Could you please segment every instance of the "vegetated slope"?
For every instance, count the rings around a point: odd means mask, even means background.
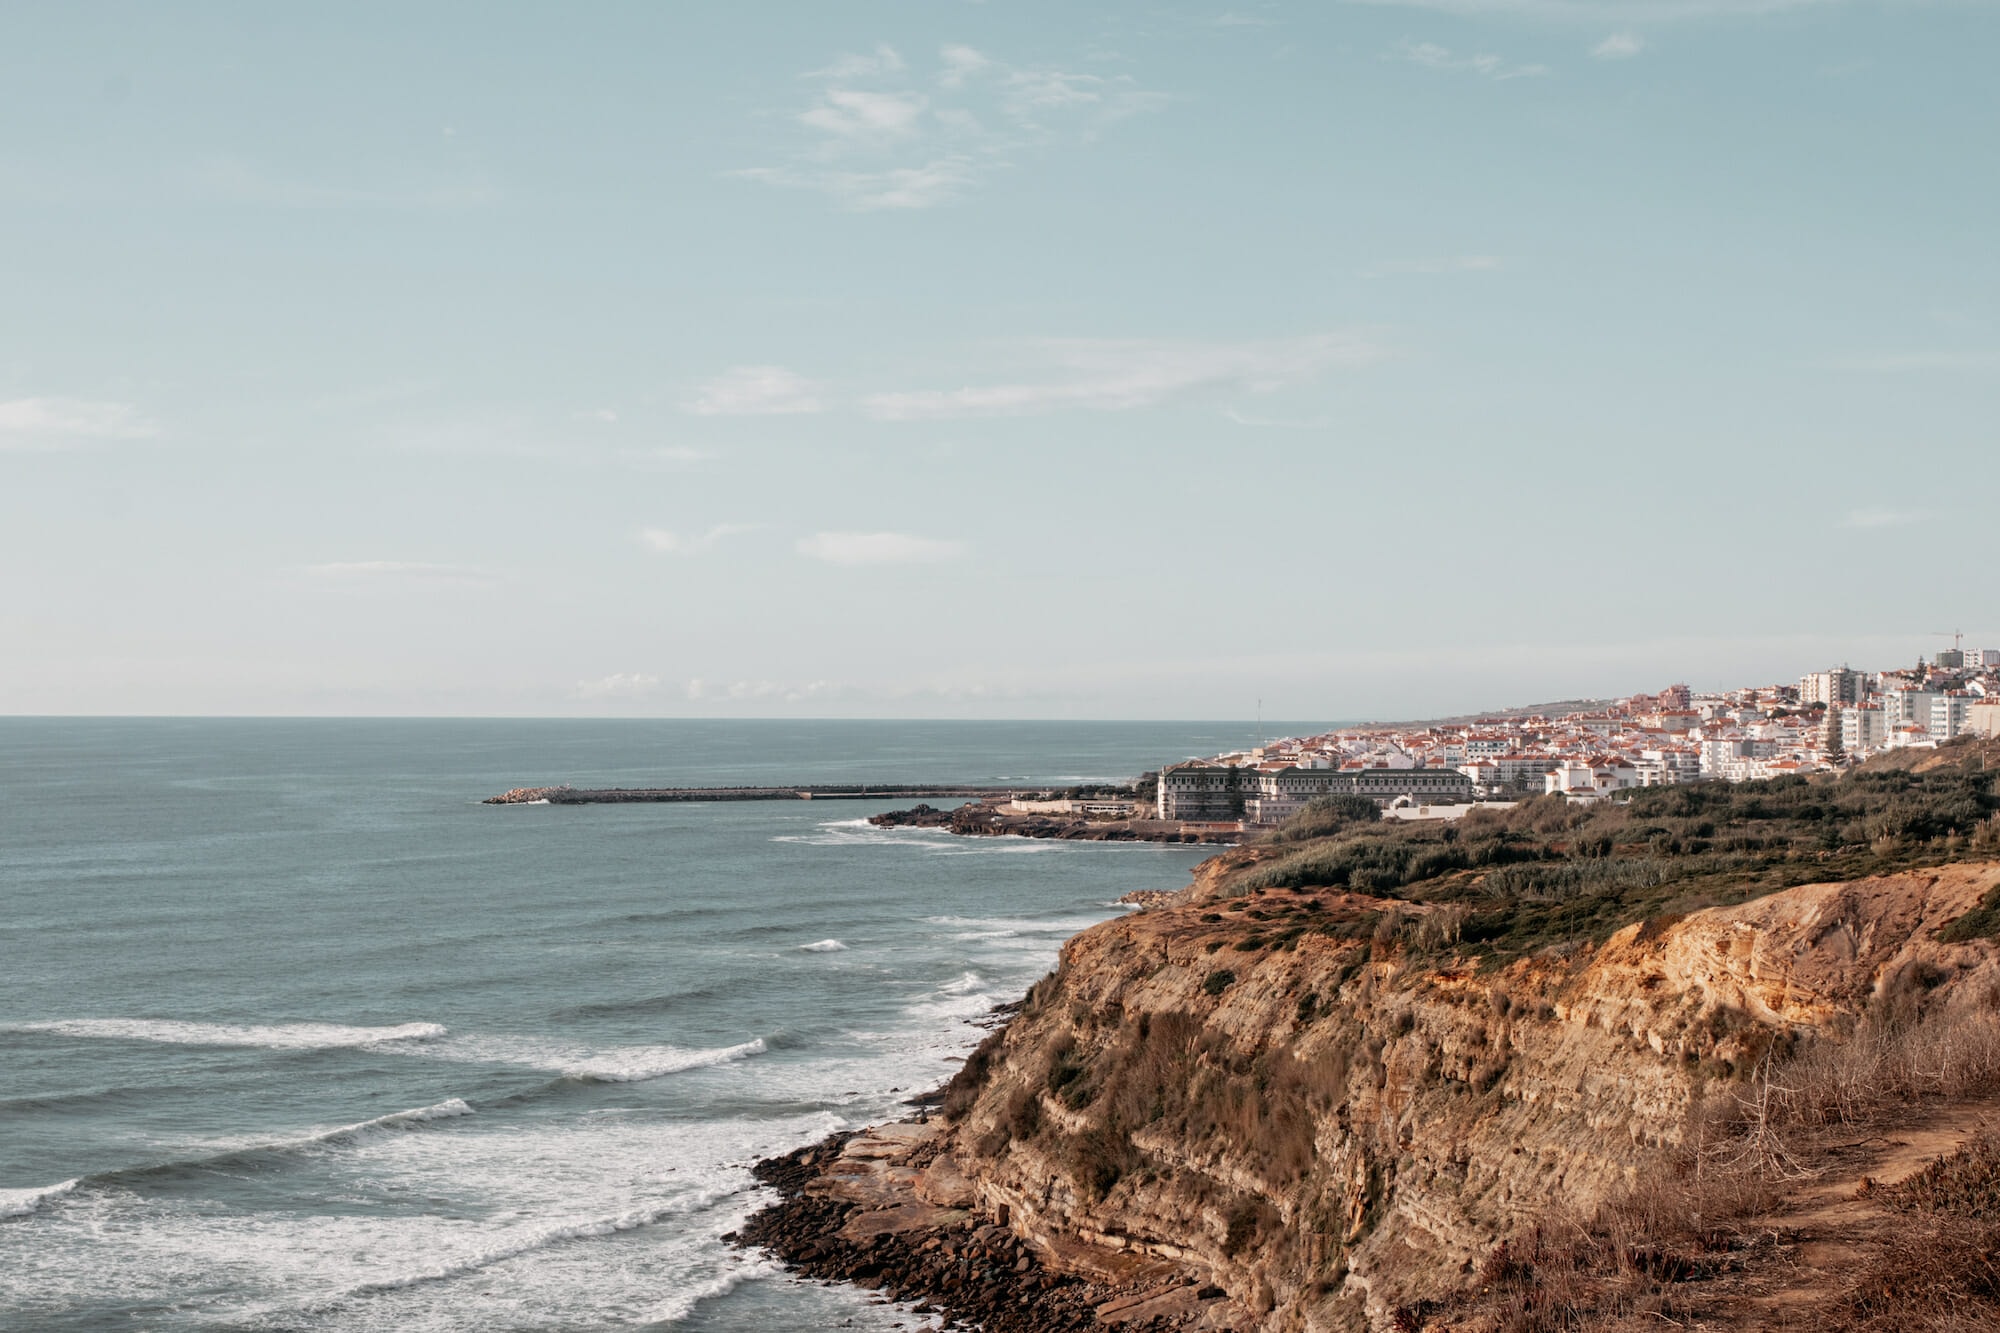
[[[950,1175],[1053,1265],[1085,1271],[1108,1255],[1156,1259],[1194,1288],[1226,1292],[1190,1322],[1242,1329],[1566,1328],[1687,1310],[1708,1298],[1725,1324],[1759,1300],[1740,1230],[1828,1159],[1827,1136],[1983,1095],[2000,1076],[2000,949],[1981,923],[2000,909],[1996,835],[1992,778],[1944,750],[1945,763],[1840,778],[1638,792],[1629,803],[1580,809],[1539,801],[1446,828],[1357,825],[1219,856],[1173,902],[1077,936],[1010,1026],[980,1049],[948,1090],[948,1129],[923,1170]],[[1575,1245],[1534,1250],[1560,1211]],[[1531,1292],[1561,1288],[1566,1305],[1536,1309]]]
[[[1439,824],[1351,822],[1312,807],[1256,848],[1239,853],[1228,892],[1314,885],[1445,906],[1457,929],[1451,943],[1488,961],[1511,958],[1554,943],[1599,942],[1619,926],[1665,912],[1737,902],[1803,883],[1864,878],[1901,869],[2000,855],[2000,798],[1985,764],[2000,744],[1966,742],[1934,750],[1901,752],[1836,779],[1789,778],[1742,784],[1713,783],[1641,789],[1618,801],[1581,807],[1553,795]]]

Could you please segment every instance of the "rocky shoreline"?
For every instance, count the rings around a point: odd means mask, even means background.
[[[1128,1333],[1231,1329],[1211,1317],[1236,1311],[1219,1287],[1192,1287],[1182,1276],[1159,1273],[1157,1265],[1135,1265],[1128,1274],[1093,1278],[1052,1270],[1035,1250],[1009,1230],[1005,1204],[991,1215],[981,1210],[970,1185],[962,1180],[939,1187],[936,1172],[917,1184],[918,1171],[936,1156],[938,1126],[918,1120],[841,1133],[757,1165],[752,1173],[781,1197],[725,1238],[740,1247],[763,1249],[798,1274],[823,1281],[850,1283],[911,1307],[918,1315],[942,1315],[942,1327],[1000,1333],[1072,1333],[1113,1327]]]
[[[1015,813],[995,802],[974,800],[953,809],[941,809],[925,804],[871,816],[868,823],[880,827],[938,828],[963,836],[1011,836],[1072,841],[1145,842],[1192,845],[1235,845],[1243,836],[1235,826],[1192,826],[1173,820],[1062,818],[1048,815]]]

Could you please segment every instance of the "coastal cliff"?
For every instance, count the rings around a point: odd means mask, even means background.
[[[749,1233],[809,1273],[868,1280],[996,1328],[1109,1326],[1283,1331],[1558,1326],[1496,1322],[1478,1304],[1508,1282],[1507,1248],[1558,1216],[1586,1220],[1688,1157],[1718,1103],[1737,1104],[1773,1061],[1848,1042],[1899,1004],[1903,1022],[1956,1023],[1957,1038],[2000,1050],[2000,945],[1954,927],[2000,904],[2000,864],[1970,862],[1790,888],[1742,903],[1659,916],[1499,964],[1468,958],[1455,946],[1465,918],[1451,907],[1323,888],[1250,887],[1258,853],[1238,851],[1207,862],[1190,888],[1076,936],[1012,1021],[966,1061],[933,1121],[826,1145],[789,1181],[790,1200]],[[1745,1271],[1719,1239],[1716,1260],[1674,1261],[1681,1276]],[[797,1210],[810,1206],[838,1232],[811,1240]],[[995,1311],[1038,1310],[1062,1297],[1024,1324],[995,1319]]]
[[[1605,803],[1549,796],[1443,823],[1399,825],[1353,799],[1314,802],[1283,826],[1200,865],[1191,885],[1075,936],[1007,1023],[967,1058],[928,1118],[823,1143],[768,1168],[784,1199],[743,1232],[805,1273],[869,1284],[989,1329],[1177,1328],[1266,1333],[1528,1333],[1641,1327],[1911,1329],[2000,1327],[2000,793],[1991,774],[2000,742],[1967,743],[1872,761],[1836,779],[1647,788]]]

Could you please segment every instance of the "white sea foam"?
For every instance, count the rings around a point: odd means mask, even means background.
[[[1060,840],[1023,838],[1007,835],[963,837],[952,843],[929,846],[925,849],[938,856],[1029,855],[1054,852],[1065,845]]]
[[[641,1208],[606,1217],[580,1218],[545,1225],[516,1228],[498,1243],[459,1255],[439,1265],[357,1285],[342,1298],[398,1290],[466,1275],[507,1260],[568,1241],[604,1237],[652,1225],[674,1216],[701,1211],[740,1191],[732,1188],[705,1190],[656,1207]]]
[[[718,1240],[765,1200],[748,1176],[747,1163],[843,1128],[840,1117],[821,1111],[773,1120],[679,1123],[650,1116],[553,1123],[488,1117],[453,1135],[370,1134],[359,1152],[315,1154],[292,1177],[314,1198],[362,1205],[304,1216],[286,1206],[216,1210],[207,1199],[137,1188],[81,1189],[76,1202],[7,1235],[8,1264],[0,1265],[0,1312],[39,1308],[54,1292],[177,1305],[191,1325],[320,1333],[459,1333],[469,1327],[560,1333],[573,1329],[652,1326],[681,1319],[704,1297],[772,1271]],[[786,1327],[832,1327],[862,1300],[852,1293],[832,1299],[840,1316],[787,1323]],[[384,1199],[405,1199],[412,1207],[378,1212]]]
[[[996,1001],[995,996],[985,989],[986,979],[976,972],[966,971],[953,980],[942,983],[930,992],[915,998],[903,1008],[904,1014],[924,1025],[931,1026],[966,1023],[989,1012]]]
[[[650,1312],[650,1321],[661,1324],[676,1324],[687,1318],[701,1302],[725,1296],[747,1281],[781,1274],[784,1270],[776,1261],[760,1256],[741,1256],[733,1266],[703,1282],[693,1283],[671,1293],[663,1304]]]
[[[1033,854],[1055,850],[1059,844],[1053,840],[998,836],[989,837],[961,835],[935,828],[903,826],[875,826],[862,819],[825,821],[812,833],[775,835],[774,842],[823,847],[902,847],[940,856]]]
[[[845,951],[850,947],[838,939],[830,938],[798,946],[801,951],[820,953],[828,952]]]
[[[49,1186],[23,1189],[0,1189],[0,1219],[24,1217],[34,1213],[46,1202],[71,1193],[79,1185],[79,1180],[73,1179]]]
[[[1105,918],[1097,917],[1085,917],[1040,920],[1017,918],[966,917],[953,915],[924,917],[925,923],[986,931],[997,931],[1011,933],[1073,934],[1099,924]]]
[[[424,1123],[473,1115],[475,1109],[461,1098],[452,1098],[436,1104],[394,1112],[359,1122],[281,1139],[239,1138],[203,1141],[194,1146],[215,1153],[278,1152],[351,1142],[378,1133],[408,1129]]]
[[[474,1115],[474,1109],[463,1099],[451,1098],[441,1103],[395,1112],[313,1135],[309,1141],[329,1143],[375,1132],[404,1128],[432,1121]]]
[[[303,1050],[369,1046],[382,1043],[432,1040],[446,1035],[446,1027],[436,1023],[414,1022],[391,1026],[368,1027],[318,1023],[239,1025],[184,1021],[110,1018],[54,1020],[0,1025],[0,1031],[18,1033],[50,1033],[81,1038],[138,1041],[185,1045]]]
[[[729,1063],[763,1053],[767,1049],[763,1038],[728,1047],[699,1050],[689,1050],[668,1046],[631,1048],[594,1054],[589,1058],[563,1067],[562,1072],[570,1077],[601,1082],[638,1082],[688,1070]]]
[[[767,1048],[762,1037],[727,1047],[701,1049],[661,1045],[598,1049],[565,1045],[535,1039],[497,1035],[461,1037],[411,1053],[462,1062],[505,1064],[547,1071],[575,1079],[599,1082],[636,1082],[728,1063],[764,1053]]]

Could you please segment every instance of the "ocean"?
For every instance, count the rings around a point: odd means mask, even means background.
[[[830,1132],[904,1115],[903,1098],[940,1084],[982,1034],[975,1022],[1050,968],[1068,935],[1116,913],[1127,890],[1179,888],[1205,850],[956,837],[937,831],[871,829],[864,818],[894,802],[488,807],[479,799],[517,785],[1108,780],[1244,742],[1242,724],[0,719],[0,1328],[12,1330],[783,1330],[919,1328],[926,1320],[852,1290],[802,1283],[720,1240],[764,1201],[748,1166]]]

